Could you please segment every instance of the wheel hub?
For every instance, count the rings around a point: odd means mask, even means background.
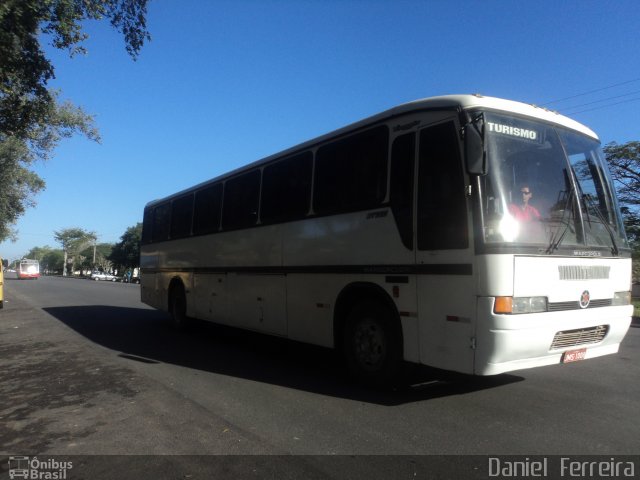
[[[363,320],[356,327],[354,338],[356,357],[361,365],[369,370],[374,369],[384,360],[386,353],[386,344],[383,332],[377,322],[370,320]]]

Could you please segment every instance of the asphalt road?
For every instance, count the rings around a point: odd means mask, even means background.
[[[367,390],[351,383],[336,355],[331,351],[203,323],[184,333],[172,331],[166,315],[140,304],[138,285],[45,277],[35,281],[5,280],[5,307],[0,313],[0,455],[294,455],[313,456],[336,455],[637,455],[640,451],[640,328],[632,326],[618,355],[482,378],[467,377],[425,368],[412,368],[407,388],[384,392]],[[160,462],[158,467],[165,473],[173,470]],[[367,468],[375,468],[375,462],[367,461]]]

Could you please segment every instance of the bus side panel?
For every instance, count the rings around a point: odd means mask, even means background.
[[[157,287],[158,280],[157,279],[158,274],[154,273],[144,273],[141,278],[141,301],[146,304],[152,307],[160,310],[167,311],[167,302],[160,298],[159,291]]]
[[[228,273],[229,310],[232,320],[231,325],[243,328],[283,336],[287,335],[286,295],[285,274],[262,274]]]
[[[344,284],[348,280],[345,275],[290,274],[286,276],[287,291],[288,337],[295,340],[327,347],[333,347],[333,318],[335,301]]]
[[[356,282],[374,284],[386,291],[392,299],[393,283],[387,283],[387,277],[405,277],[399,285],[401,297],[396,303],[398,310],[403,310],[402,324],[405,335],[405,356],[407,360],[417,360],[418,354],[416,327],[415,283],[408,273],[415,262],[414,252],[403,246],[391,209],[385,207],[378,209],[317,218],[283,225],[283,265],[295,268],[300,274],[288,274],[287,279],[287,294],[288,332],[290,338],[297,340],[329,347],[333,345],[333,319],[336,300],[346,286]],[[367,275],[368,271],[381,272]]]
[[[195,238],[199,243],[191,243],[192,248],[197,255],[190,259],[191,265],[205,266],[212,269],[222,268],[229,271],[239,267],[249,273],[254,266],[262,269],[270,267],[280,267],[282,263],[282,250],[281,231],[282,225],[271,225],[261,227],[221,233]]]
[[[471,275],[420,275],[417,282],[418,286],[418,302],[421,355],[421,363],[435,367],[466,373],[473,373],[474,352],[473,347],[473,339],[476,326],[475,309],[475,277]]]
[[[154,308],[164,311],[168,311],[168,305],[166,299],[160,297],[158,273],[156,271],[160,264],[160,256],[156,246],[152,245],[143,245],[141,249],[140,264],[141,262],[141,301],[146,304]]]
[[[378,209],[317,218],[283,225],[283,263],[288,266],[347,266],[411,265],[415,263],[414,253],[403,245],[391,211],[388,207]]]
[[[193,296],[195,304],[195,316],[201,319],[211,321],[217,323],[227,324],[229,320],[227,290],[227,273],[206,272],[194,274]]]

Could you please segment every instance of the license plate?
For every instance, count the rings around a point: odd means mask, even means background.
[[[584,360],[586,356],[587,348],[582,348],[584,349],[572,350],[564,352],[562,356],[561,363],[568,363],[577,361]]]

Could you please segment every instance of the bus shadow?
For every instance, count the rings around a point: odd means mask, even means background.
[[[389,406],[467,393],[522,381],[522,377],[505,374],[489,377],[473,377],[420,366],[408,365],[401,386],[391,390],[373,390],[358,385],[347,376],[339,355],[333,350],[197,320],[187,332],[179,332],[172,328],[166,314],[152,309],[105,306],[44,307],[45,311],[91,341],[117,352],[120,358],[149,364],[166,363],[218,374],[273,384],[320,394]]]

